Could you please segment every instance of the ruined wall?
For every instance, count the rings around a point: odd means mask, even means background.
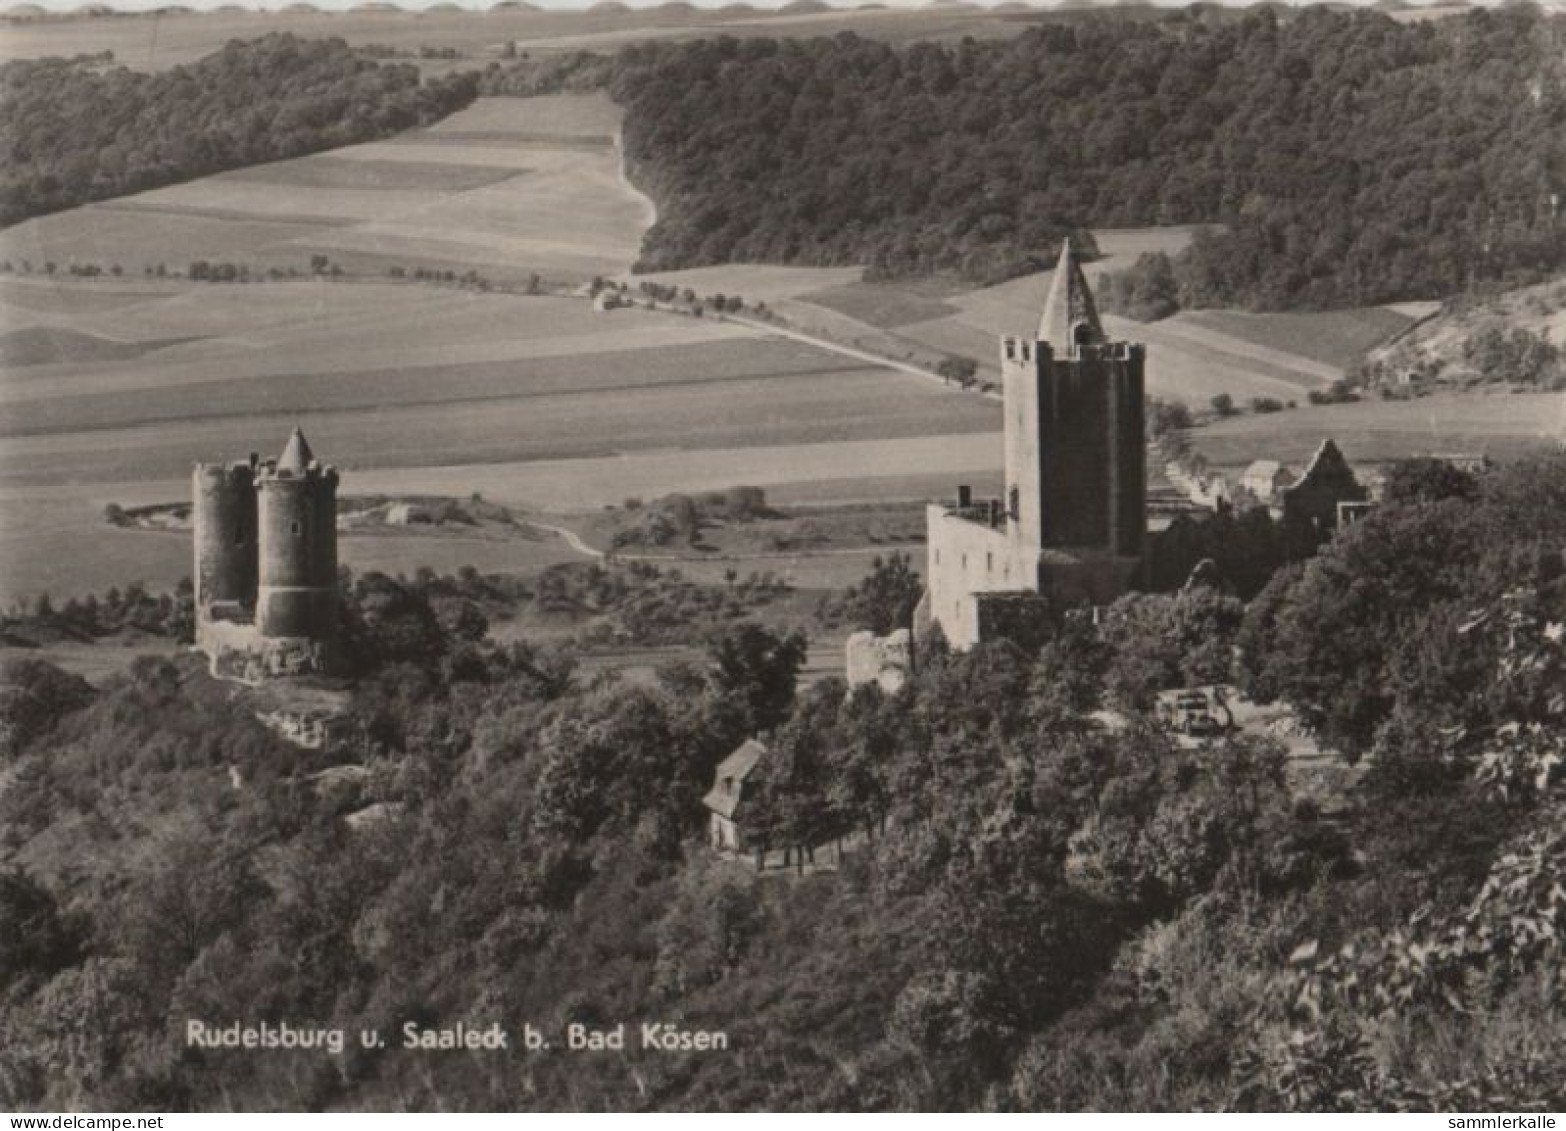
[[[912,637],[909,629],[899,629],[883,637],[868,631],[855,632],[846,641],[846,677],[850,688],[872,683],[878,684],[887,694],[893,694],[902,688],[911,676],[913,665]]]

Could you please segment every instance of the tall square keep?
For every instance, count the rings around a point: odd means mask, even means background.
[[[957,501],[928,508],[928,589],[916,619],[916,632],[937,623],[952,646],[965,649],[982,640],[1010,635],[1037,621],[1042,609],[1108,603],[1132,586],[1141,568],[1146,544],[1146,444],[1144,430],[1144,348],[1139,344],[1109,341],[1070,241],[1062,249],[1036,336],[1002,338],[1006,489],[1003,499],[975,502],[967,488],[958,488]]]

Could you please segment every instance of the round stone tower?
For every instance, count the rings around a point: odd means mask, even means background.
[[[255,485],[256,458],[252,456],[249,463],[217,464],[197,464],[193,474],[193,516],[196,562],[194,585],[196,607],[206,616],[217,615],[225,619],[248,619],[254,606],[258,569],[256,530],[257,499]]]
[[[260,470],[255,479],[258,507],[259,555],[256,625],[262,639],[291,639],[325,643],[335,639],[337,624],[336,593],[337,581],[336,494],[339,479],[335,468],[316,463],[302,433],[295,428],[280,459]]]

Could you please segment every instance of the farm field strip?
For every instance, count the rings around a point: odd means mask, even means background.
[[[753,337],[756,332],[714,320],[681,319],[635,310],[616,311],[611,318],[593,313],[588,302],[574,298],[492,295],[415,285],[301,283],[194,286],[183,295],[118,311],[66,319],[18,318],[17,324],[51,325],[122,341],[210,338],[212,348],[230,354],[224,376],[304,369],[326,372],[386,364],[397,366],[597,352]]]
[[[1343,366],[1316,360],[1297,353],[1290,353],[1216,330],[1190,318],[1183,312],[1170,318],[1151,324],[1166,341],[1188,343],[1194,350],[1211,352],[1235,359],[1236,363],[1256,366],[1261,374],[1278,377],[1283,380],[1307,381],[1310,387],[1329,382],[1343,376]],[[1129,327],[1143,325],[1126,320],[1123,324]]]
[[[174,198],[144,199],[127,197],[116,200],[99,202],[85,207],[100,213],[138,213],[242,224],[267,224],[286,229],[313,229],[350,226],[357,222],[357,217],[325,214],[311,214],[292,208],[281,211],[258,211],[253,208],[225,206],[222,202],[184,201]],[[290,233],[285,238],[294,238],[299,233]]]
[[[718,293],[738,294],[752,305],[758,301],[773,303],[825,288],[858,283],[863,269],[856,267],[839,267],[829,268],[782,266],[761,264],[733,264],[635,275],[620,275],[620,279],[634,287],[643,280],[689,289],[702,296]]]
[[[359,153],[349,157],[328,152],[301,158],[245,168],[218,175],[211,179],[228,183],[255,183],[297,188],[312,187],[371,191],[392,188],[444,191],[465,191],[493,184],[525,171],[526,165],[490,163],[466,164],[449,159],[438,161],[414,152],[409,159],[388,159],[385,155]]]
[[[498,139],[487,143],[465,142],[457,135],[422,134],[415,137],[401,135],[328,152],[331,158],[342,163],[362,163],[375,167],[385,167],[386,176],[391,176],[393,166],[441,166],[448,163],[459,168],[476,170],[483,169],[493,170],[497,177],[525,172],[533,167],[534,159],[520,140],[501,144]]]
[[[703,449],[926,435],[934,431],[993,430],[999,413],[992,403],[935,387],[915,388],[900,374],[873,369],[861,375],[804,375],[782,380],[741,379],[710,386],[651,387],[617,392],[611,397],[558,396],[414,406],[383,406],[317,416],[300,411],[17,437],[0,446],[0,482],[35,483],[172,477],[187,472],[193,460],[227,458],[254,449],[266,436],[283,436],[296,423],[303,426],[317,449],[344,466],[370,466],[390,461],[408,465],[448,463],[457,451],[472,463],[590,456],[679,447],[688,461],[700,465]]]
[[[1185,334],[1196,328],[1221,340],[1247,342],[1281,358],[1310,359],[1338,376],[1358,362],[1368,351],[1410,327],[1416,318],[1382,306],[1323,312],[1259,314],[1222,310],[1184,311],[1171,320]]]
[[[34,219],[0,232],[0,256],[16,261],[30,260],[38,271],[48,262],[57,262],[62,272],[73,262],[120,265],[133,275],[140,275],[145,267],[161,265],[183,271],[192,260],[201,259],[251,262],[268,249],[284,245],[300,236],[303,226],[280,219],[254,223],[201,215],[184,210],[173,212],[91,205]],[[303,269],[308,263],[291,250],[290,264]]]
[[[756,342],[737,354],[726,350],[710,358],[689,347],[564,358],[554,365],[523,365],[513,361],[484,365],[374,370],[332,374],[306,373],[272,376],[263,381],[219,381],[140,391],[130,400],[118,393],[6,400],[5,420],[0,420],[0,438],[108,429],[166,422],[272,415],[291,410],[316,416],[421,405],[436,407],[463,402],[505,402],[542,398],[579,397],[657,389],[672,390],[729,383],[789,380],[804,377],[832,376],[846,382],[881,371],[860,365],[846,365],[829,353],[810,360],[777,343]]]
[[[286,324],[244,344],[227,337],[168,346],[133,363],[91,366],[72,364],[40,365],[13,371],[0,384],[0,404],[16,405],[95,396],[181,388],[216,397],[261,395],[243,387],[281,391],[291,383],[315,378],[327,390],[338,380],[382,373],[390,384],[374,396],[395,392],[398,372],[426,388],[446,375],[460,378],[476,370],[504,368],[516,381],[557,379],[559,389],[655,381],[671,381],[786,371],[806,372],[841,366],[829,355],[786,348],[743,329],[714,322],[667,319],[640,324],[628,319],[624,333],[609,335],[580,332],[530,340],[484,340],[481,325],[469,332],[466,318],[426,320],[413,310],[404,313],[405,325],[370,320],[354,333],[315,335],[302,331],[291,336]],[[376,348],[358,348],[357,341],[378,341]]]
[[[185,285],[177,281],[166,283],[121,282],[115,281],[75,285],[67,281],[23,279],[0,279],[0,311],[8,311],[6,317],[52,315],[76,317],[169,298],[183,292]]]
[[[213,176],[127,198],[110,206],[113,211],[155,210],[245,221],[281,222],[326,227],[370,221],[386,221],[465,194],[428,189],[383,186],[373,189],[332,187]]]
[[[1322,386],[1341,375],[1341,370],[1304,359],[1265,350],[1240,341],[1197,329],[1189,330],[1179,325],[1176,318],[1152,323],[1142,323],[1110,315],[1103,318],[1107,331],[1113,336],[1146,343],[1150,369],[1158,353],[1188,358],[1194,363],[1209,365],[1217,369],[1229,369],[1265,382],[1292,389],[1295,396],[1305,389]]]
[[[958,308],[945,302],[872,284],[852,283],[810,292],[797,296],[798,301],[824,307],[878,328],[889,329],[946,318],[958,314]]]

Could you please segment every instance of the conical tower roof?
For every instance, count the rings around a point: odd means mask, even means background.
[[[313,453],[301,430],[296,427],[292,432],[278,463],[279,470],[285,470],[302,476],[314,459]]]
[[[1038,340],[1048,342],[1057,355],[1067,353],[1074,344],[1103,343],[1106,339],[1091,292],[1069,238],[1064,241],[1039,326]]]

